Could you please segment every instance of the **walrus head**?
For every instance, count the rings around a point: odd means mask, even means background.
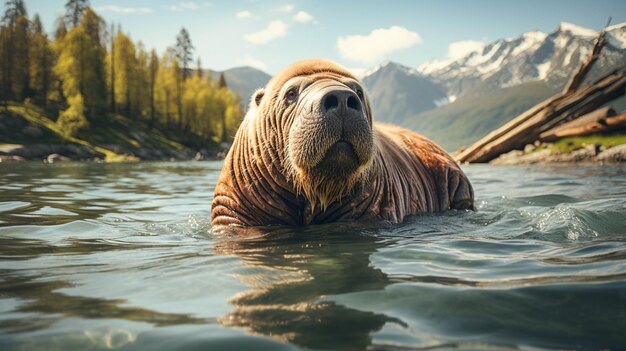
[[[252,99],[250,109],[246,118],[250,128],[255,129],[257,138],[263,138],[263,147],[273,148],[278,159],[281,172],[292,184],[296,191],[302,194],[313,204],[319,204],[322,208],[348,194],[361,181],[366,177],[374,156],[374,141],[372,126],[371,108],[363,88],[357,79],[345,69],[329,61],[309,60],[295,63],[282,71],[271,80],[264,89],[257,90]]]

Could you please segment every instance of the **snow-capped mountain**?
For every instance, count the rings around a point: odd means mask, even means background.
[[[562,23],[552,32],[529,31],[515,38],[501,39],[488,44],[479,51],[473,52],[457,60],[433,60],[414,69],[395,63],[387,63],[367,71],[361,78],[371,98],[376,120],[396,123],[417,131],[433,139],[449,150],[453,150],[463,145],[467,145],[542,100],[562,89],[567,80],[588,54],[598,32],[569,23]],[[626,22],[606,28],[608,43],[587,78],[594,79],[607,72],[626,65]],[[626,104],[618,101],[618,107]]]
[[[401,124],[409,116],[414,116],[420,113],[448,103],[448,97],[444,88],[433,82],[431,78],[423,75],[416,70],[393,62],[388,62],[363,73],[361,79],[369,95],[377,121]]]
[[[418,67],[418,72],[428,76],[446,88],[448,95],[460,96],[474,89],[485,90],[510,87],[532,81],[543,80],[553,84],[562,84],[561,80],[566,79],[588,54],[598,33],[593,30],[563,22],[550,34],[539,31],[530,31],[518,37],[498,40],[487,45],[480,51],[471,53],[457,60],[432,60]],[[596,66],[603,67],[614,67],[624,62],[626,46],[626,22],[607,28],[608,45],[604,48],[601,60]]]

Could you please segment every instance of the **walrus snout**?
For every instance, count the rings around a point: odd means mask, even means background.
[[[342,89],[340,90],[332,90],[326,93],[326,94],[322,99],[322,103],[321,105],[323,114],[324,113],[334,112],[334,110],[338,110],[344,112],[350,109],[361,113],[361,105],[360,100],[356,94],[352,91],[347,89]]]
[[[325,80],[311,85],[303,94],[299,107],[294,112],[296,119],[291,129],[289,144],[290,155],[295,165],[303,169],[313,169],[324,163],[322,169],[332,172],[339,166],[343,166],[346,175],[357,171],[361,166],[369,163],[372,157],[373,143],[373,136],[370,123],[366,113],[364,103],[354,91],[345,85],[333,80]],[[353,159],[349,162],[339,165],[333,164],[339,161],[347,161],[348,157]]]

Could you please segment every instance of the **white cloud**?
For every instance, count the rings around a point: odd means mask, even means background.
[[[461,41],[450,43],[448,47],[448,57],[452,59],[458,59],[467,55],[472,52],[476,52],[482,50],[486,43],[482,41],[468,40],[465,41]]]
[[[251,12],[249,11],[243,10],[245,11],[238,11],[236,14],[236,18],[242,19],[246,18],[250,18],[251,16]]]
[[[294,9],[294,5],[292,4],[287,4],[285,5],[284,5],[279,8],[278,9],[279,12],[283,12],[288,13],[293,11]]]
[[[366,68],[358,67],[353,67],[351,68],[347,68],[350,72],[358,78],[363,76],[366,72],[367,70]]]
[[[372,63],[381,59],[390,53],[398,50],[405,49],[422,42],[420,35],[405,28],[397,26],[393,26],[389,28],[374,29],[367,35],[351,35],[344,37],[339,37],[337,41],[337,47],[342,57],[351,60],[364,63]]]
[[[269,23],[268,27],[262,30],[257,32],[244,35],[244,39],[249,42],[255,44],[265,44],[278,38],[285,37],[287,33],[288,26],[282,21],[278,20]]]
[[[107,5],[101,6],[96,8],[96,11],[101,12],[110,12],[124,14],[146,14],[154,12],[151,8],[145,7],[125,7],[114,5]]]
[[[200,5],[192,1],[188,2],[182,2],[175,5],[171,5],[166,7],[168,9],[172,11],[183,12],[181,11],[192,10],[196,10],[200,8]],[[204,3],[205,7],[206,6],[210,5],[210,3]]]
[[[245,65],[253,67],[263,71],[267,70],[267,64],[262,61],[251,56],[245,56],[244,58],[237,60],[240,62]]]
[[[314,19],[314,17],[308,13],[304,11],[299,11],[292,17],[293,21],[300,23],[305,23],[312,22]]]

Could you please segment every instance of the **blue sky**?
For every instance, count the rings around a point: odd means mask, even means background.
[[[90,4],[106,21],[118,23],[135,40],[141,40],[148,48],[155,47],[161,53],[175,42],[175,36],[183,25],[188,29],[193,43],[204,67],[219,70],[245,65],[251,65],[273,74],[293,61],[306,58],[319,57],[333,60],[349,68],[357,70],[368,68],[389,60],[415,67],[431,59],[445,59],[499,38],[513,37],[530,30],[551,32],[563,21],[598,30],[603,26],[610,15],[614,24],[626,22],[626,0],[527,0],[523,1],[489,0],[376,1],[298,0],[291,1],[255,0],[229,1],[206,0],[91,0]],[[64,13],[65,0],[25,0],[29,15],[39,13],[47,30],[51,32],[55,19]]]

